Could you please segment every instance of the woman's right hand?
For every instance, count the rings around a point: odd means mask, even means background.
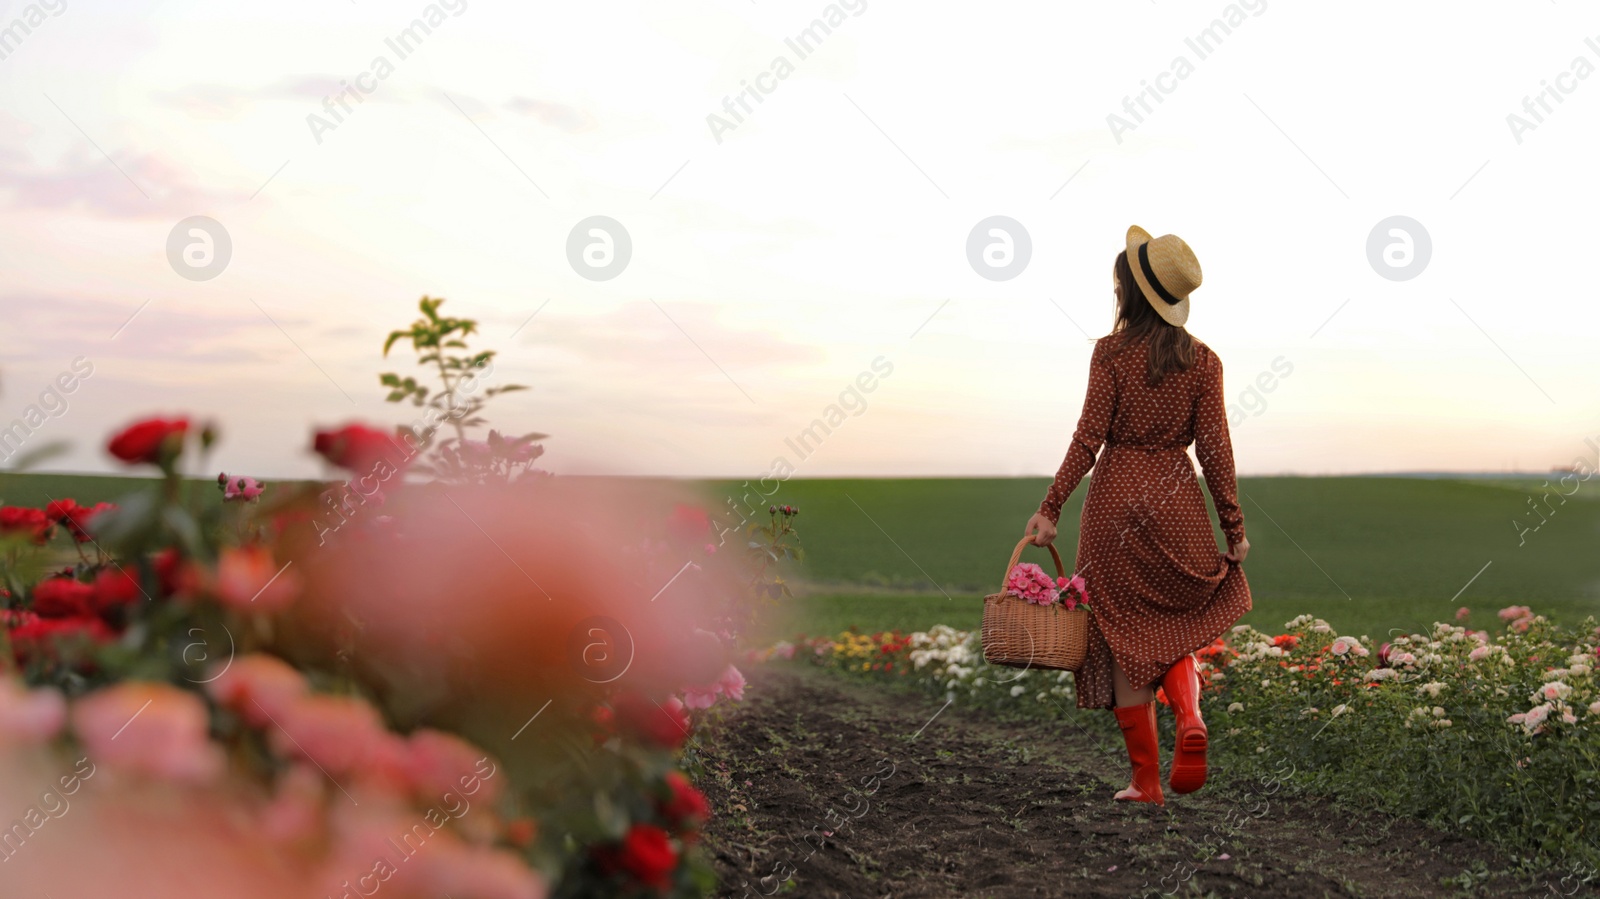
[[[1035,513],[1029,520],[1025,529],[1025,537],[1033,536],[1035,545],[1044,546],[1053,542],[1057,535],[1057,526],[1041,513]]]
[[[1247,538],[1241,538],[1240,542],[1231,546],[1229,552],[1225,554],[1227,559],[1234,562],[1242,563],[1247,555],[1250,547],[1250,544]]]

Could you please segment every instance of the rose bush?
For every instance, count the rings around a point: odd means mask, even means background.
[[[308,450],[352,476],[346,484],[278,483],[218,474],[222,503],[203,503],[177,471],[204,467],[219,430],[186,417],[138,420],[109,439],[111,457],[158,474],[150,489],[93,506],[58,496],[45,508],[3,507],[0,529],[0,794],[26,798],[71,773],[93,785],[74,795],[70,817],[32,813],[5,852],[14,889],[59,895],[124,895],[132,883],[154,895],[176,895],[193,883],[225,884],[231,896],[360,895],[488,897],[704,895],[713,879],[694,847],[711,810],[684,771],[695,772],[694,734],[743,695],[744,677],[730,662],[757,610],[784,592],[775,561],[793,556],[792,510],[740,532],[746,552],[716,552],[724,538],[692,501],[673,490],[509,474],[508,456],[529,475],[530,441],[491,434],[481,459],[467,436],[489,393],[477,397],[428,465],[411,464],[417,448],[400,434],[356,421],[313,433]],[[453,334],[441,347],[456,346],[472,327],[431,316]],[[455,389],[473,372],[447,367]],[[95,846],[96,864],[79,863],[82,846]],[[638,545],[615,546],[615,534],[639,535]]]
[[[1196,653],[1203,681],[1202,700],[1213,739],[1214,762],[1234,777],[1277,775],[1292,767],[1298,787],[1337,798],[1347,805],[1412,815],[1438,826],[1528,853],[1530,866],[1540,858],[1576,867],[1600,865],[1600,840],[1592,827],[1600,804],[1600,630],[1593,617],[1576,626],[1561,626],[1523,605],[1500,611],[1504,629],[1493,633],[1440,622],[1427,632],[1397,636],[1373,649],[1373,639],[1339,634],[1326,622],[1305,614],[1287,623],[1283,633],[1269,634],[1243,624]],[[892,678],[984,707],[1019,707],[1054,717],[1082,715],[1074,706],[1071,674],[1058,671],[1022,671],[985,664],[979,634],[938,626],[922,633],[844,634],[829,638],[798,636],[746,654],[749,661],[804,660],[860,676]],[[1083,715],[1085,726],[1106,726],[1105,716]]]

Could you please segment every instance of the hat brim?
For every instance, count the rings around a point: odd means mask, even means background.
[[[1139,262],[1138,252],[1140,247],[1152,240],[1152,236],[1142,228],[1133,224],[1128,230],[1126,237],[1126,247],[1130,269],[1145,299],[1164,321],[1176,327],[1183,327],[1189,315],[1190,307],[1190,298],[1186,295],[1176,304],[1168,304],[1160,300],[1157,292],[1147,279]]]

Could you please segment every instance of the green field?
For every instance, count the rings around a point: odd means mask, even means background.
[[[1585,483],[1563,504],[1552,495],[1555,514],[1520,546],[1513,519],[1537,525],[1526,500],[1542,496],[1541,479],[1485,481],[1387,477],[1269,477],[1240,479],[1240,498],[1252,547],[1246,567],[1256,608],[1245,620],[1267,630],[1305,611],[1325,618],[1342,632],[1380,636],[1394,628],[1418,629],[1438,620],[1451,620],[1459,605],[1472,607],[1471,625],[1489,628],[1498,609],[1516,602],[1569,621],[1600,611],[1600,481]],[[806,551],[807,595],[796,601],[786,624],[790,632],[833,633],[852,623],[865,630],[885,628],[920,629],[936,623],[973,628],[981,617],[981,596],[997,588],[1011,550],[1048,485],[1046,478],[1011,479],[917,479],[789,480],[764,502],[791,503],[803,511],[797,521]],[[1080,486],[1063,512],[1057,546],[1071,567],[1084,488]],[[735,496],[738,485],[726,484],[713,497]],[[1028,558],[1046,564],[1042,550],[1029,550]]]
[[[1470,606],[1473,626],[1491,627],[1497,609],[1516,602],[1568,621],[1600,611],[1600,481],[1585,483],[1563,504],[1551,497],[1556,512],[1520,546],[1513,520],[1537,524],[1527,499],[1542,497],[1541,480],[1471,480],[1377,477],[1270,477],[1240,479],[1240,497],[1253,550],[1246,565],[1256,607],[1246,620],[1268,630],[1305,611],[1325,618],[1343,632],[1380,636],[1395,628],[1416,629],[1453,617],[1457,606]],[[864,630],[925,628],[937,623],[974,628],[980,619],[982,595],[997,588],[1010,552],[1049,482],[1044,478],[1008,479],[869,479],[789,480],[761,504],[789,503],[803,510],[797,521],[807,558],[797,576],[802,588],[772,629],[778,634],[837,632],[852,624]],[[0,500],[7,504],[38,505],[66,495],[84,502],[112,500],[150,482],[127,477],[39,474],[0,476]],[[1063,512],[1057,546],[1071,567],[1084,488],[1080,487]],[[700,483],[708,508],[722,511],[747,488],[735,482]],[[221,499],[213,484],[196,480],[190,487],[208,503]],[[1046,563],[1043,551],[1030,549],[1027,558]]]

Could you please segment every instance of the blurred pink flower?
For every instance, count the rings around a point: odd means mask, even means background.
[[[37,744],[53,739],[63,728],[66,718],[66,702],[60,691],[49,687],[30,690],[17,680],[6,678],[0,682],[0,743]]]
[[[1500,610],[1497,614],[1500,619],[1504,621],[1511,621],[1531,615],[1531,609],[1526,606],[1510,606]]]
[[[683,704],[689,709],[707,709],[715,705],[721,690],[720,685],[714,684],[708,686],[696,687],[686,687],[683,691]]]
[[[167,779],[195,783],[212,780],[222,772],[224,759],[221,749],[209,741],[209,715],[204,701],[197,695],[163,683],[128,681],[96,691],[77,701],[72,710],[73,727],[88,757],[111,768],[118,768]]]
[[[406,771],[414,791],[425,804],[437,803],[444,794],[470,795],[475,802],[494,803],[502,793],[504,778],[496,779],[494,775],[498,767],[484,750],[452,734],[425,728],[413,732],[407,741]]]
[[[1466,621],[1470,615],[1470,608],[1466,607],[1460,607],[1455,614],[1456,621]]]
[[[1476,647],[1469,652],[1469,660],[1474,661],[1479,661],[1486,657],[1490,654],[1490,647],[1486,645],[1481,645]]]
[[[682,690],[682,703],[688,709],[704,709],[712,707],[718,700],[719,696],[724,695],[733,700],[738,701],[742,700],[745,683],[745,679],[735,666],[729,663],[716,680],[709,684],[687,687]],[[791,645],[788,657],[792,657],[793,649]]]
[[[507,851],[469,846],[445,831],[431,836],[426,851],[416,854],[418,865],[408,873],[403,883],[418,896],[454,895],[469,896],[473,899],[543,899],[548,891],[541,877],[529,868],[521,858]]]
[[[267,729],[274,751],[282,757],[308,760],[319,766],[335,779],[375,761],[388,761],[390,747],[383,745],[390,739],[399,739],[385,729],[376,711],[366,702],[356,697],[321,694],[309,694],[291,700],[281,714],[274,715],[274,725]]]
[[[724,693],[731,699],[738,701],[742,701],[746,681],[743,674],[730,663],[719,678],[718,683]]]
[[[207,681],[206,690],[214,701],[240,715],[247,724],[259,728],[269,725],[272,718],[284,715],[293,702],[308,692],[309,688],[303,674],[276,656],[257,653],[224,662],[223,670]]]
[[[264,545],[223,549],[218,562],[213,592],[224,604],[237,610],[264,613],[279,611],[289,605],[300,592],[301,582],[297,575],[288,570],[288,563],[281,567],[274,561],[271,550]]]
[[[260,828],[268,838],[281,843],[304,843],[317,837],[321,829],[323,804],[326,793],[326,777],[309,764],[293,764],[277,778],[275,796],[260,812]]]

